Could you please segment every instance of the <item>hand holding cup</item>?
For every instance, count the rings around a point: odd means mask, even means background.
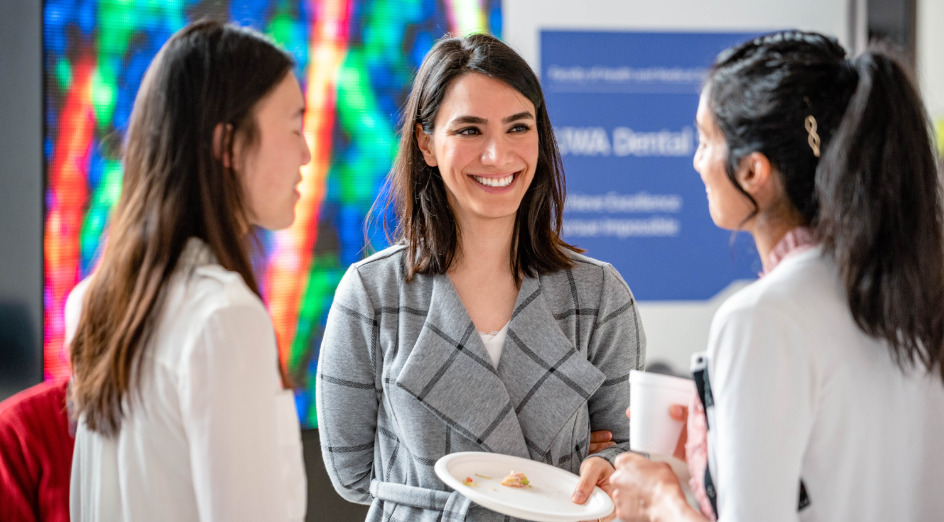
[[[685,429],[687,414],[687,405],[695,391],[694,382],[689,379],[633,370],[630,373],[630,410],[633,414],[630,420],[630,446],[633,451],[661,455],[671,455],[684,460],[687,433]]]

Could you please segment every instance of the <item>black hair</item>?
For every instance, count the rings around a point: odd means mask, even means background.
[[[902,368],[917,363],[944,377],[944,243],[940,175],[937,169],[931,124],[910,75],[886,48],[874,47],[854,59],[847,59],[845,50],[832,38],[811,32],[789,31],[764,35],[723,52],[712,67],[706,84],[709,106],[728,145],[727,173],[734,186],[746,194],[733,176],[741,160],[754,151],[765,154],[781,177],[790,203],[821,240],[825,253],[834,259],[839,269],[849,306],[857,325],[867,334],[887,341]],[[806,120],[815,120],[815,140]]]

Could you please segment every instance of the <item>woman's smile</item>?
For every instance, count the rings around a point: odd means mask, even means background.
[[[485,187],[493,189],[501,189],[509,187],[516,178],[517,172],[502,176],[482,176],[472,175],[471,177],[477,182]]]
[[[420,149],[427,164],[437,168],[448,193],[449,201],[458,219],[465,224],[491,219],[514,220],[519,206],[533,179],[538,160],[538,137],[534,106],[526,97],[503,82],[478,73],[469,73],[454,80],[448,89],[431,133],[427,135],[419,125],[415,131]]]

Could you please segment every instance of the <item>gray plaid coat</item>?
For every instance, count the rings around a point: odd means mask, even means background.
[[[367,521],[509,520],[454,493],[436,477],[433,467],[439,457],[458,451],[485,451],[525,457],[548,463],[576,473],[588,452],[590,430],[611,430],[618,445],[597,454],[611,460],[628,448],[628,422],[624,414],[629,402],[628,372],[643,367],[645,340],[631,291],[613,266],[573,253],[574,269],[523,280],[497,368],[493,366],[452,283],[446,275],[417,275],[411,283],[404,282],[405,249],[396,245],[350,267],[339,285],[328,318],[318,363],[317,410],[324,463],[335,489],[348,501],[371,504]]]

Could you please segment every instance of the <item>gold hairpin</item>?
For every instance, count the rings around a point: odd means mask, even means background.
[[[808,131],[808,142],[812,150],[815,157],[820,158],[820,147],[821,141],[817,131],[817,122],[814,116],[811,114],[806,117],[804,122],[806,130]],[[803,100],[812,113],[812,104],[808,96],[804,96]]]
[[[808,142],[812,150],[815,157],[820,158],[820,145],[821,141],[817,131],[817,123],[815,118],[812,114],[805,117],[805,127],[809,134],[808,137]]]

